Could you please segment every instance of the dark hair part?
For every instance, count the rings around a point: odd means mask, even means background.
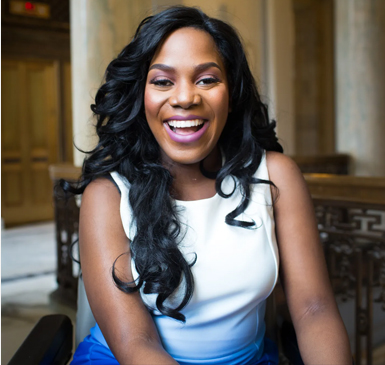
[[[112,171],[116,171],[130,182],[129,200],[137,233],[129,246],[140,278],[135,282],[125,282],[118,277],[113,266],[113,279],[121,290],[128,293],[139,290],[143,286],[143,293],[157,293],[156,306],[162,314],[184,321],[184,315],[180,312],[190,299],[194,289],[194,282],[190,268],[195,263],[188,263],[178,248],[181,232],[181,226],[174,200],[170,196],[173,180],[171,173],[161,164],[159,147],[147,124],[144,111],[144,91],[149,65],[159,45],[171,33],[179,28],[192,27],[204,31],[211,35],[223,60],[229,80],[231,111],[219,141],[225,162],[216,175],[216,190],[221,197],[227,198],[233,194],[225,194],[221,189],[222,182],[229,175],[235,177],[243,197],[238,207],[226,216],[226,224],[249,229],[253,224],[235,219],[248,207],[251,184],[272,182],[253,178],[265,150],[283,151],[275,135],[275,122],[269,122],[267,107],[260,98],[239,37],[233,28],[222,21],[209,17],[197,8],[178,6],[169,8],[156,15],[145,18],[140,24],[133,39],[107,67],[104,84],[99,88],[91,109],[97,117],[96,131],[99,137],[99,143],[90,153],[84,162],[82,176],[76,188],[64,183],[62,187],[79,195],[91,181]],[[176,309],[164,302],[180,286],[181,280],[185,281],[183,298]]]

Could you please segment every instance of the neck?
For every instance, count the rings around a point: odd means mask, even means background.
[[[165,163],[165,165],[170,171],[174,178],[171,195],[176,199],[184,201],[205,199],[214,196],[216,192],[215,187],[215,180],[205,177],[202,173],[200,167],[200,162],[186,165],[173,162],[171,163]],[[222,165],[222,161],[221,154],[217,146],[203,161],[203,166],[206,171],[213,172],[218,171]]]

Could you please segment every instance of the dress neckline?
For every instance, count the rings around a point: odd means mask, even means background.
[[[214,201],[219,198],[219,196],[217,192],[216,192],[213,196],[206,198],[194,200],[184,200],[172,199],[179,205],[191,206],[195,204],[195,205],[206,204],[211,202]]]

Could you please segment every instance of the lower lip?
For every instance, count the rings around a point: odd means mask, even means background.
[[[200,139],[208,128],[209,127],[209,123],[207,120],[202,127],[201,129],[200,129],[196,132],[191,134],[185,135],[178,134],[172,131],[167,122],[164,123],[165,128],[171,139],[176,142],[181,143],[191,143],[196,141]]]

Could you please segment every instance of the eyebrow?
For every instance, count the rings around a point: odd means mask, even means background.
[[[200,72],[212,67],[215,67],[222,71],[221,67],[216,63],[214,62],[208,62],[196,66],[195,69],[195,71]],[[176,70],[172,67],[164,64],[159,64],[153,64],[149,69],[149,71],[153,69],[157,69],[165,71],[174,71]]]

